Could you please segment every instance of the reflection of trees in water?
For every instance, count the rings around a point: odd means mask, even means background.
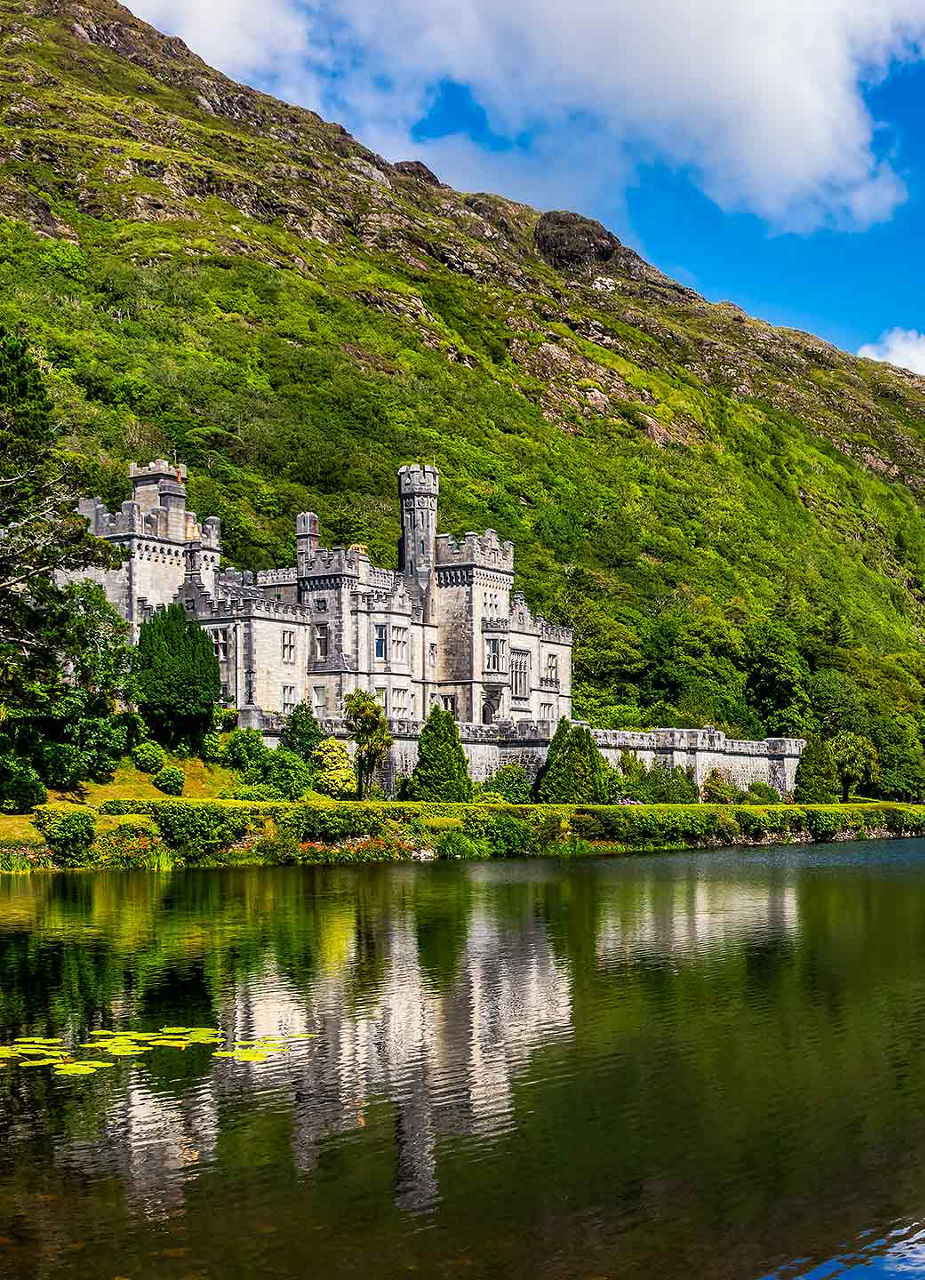
[[[869,1171],[868,1136],[904,1165],[894,1138],[916,1153],[916,1114],[925,1113],[925,1010],[919,994],[923,886],[868,877],[804,876],[782,867],[713,874],[687,859],[678,870],[658,863],[374,868],[357,871],[267,870],[158,876],[90,876],[0,881],[0,1009],[6,1032],[66,1033],[84,1020],[217,1021],[232,1036],[283,1030],[318,1033],[293,1054],[256,1068],[213,1066],[207,1054],[140,1066],[127,1089],[115,1076],[63,1094],[0,1076],[0,1126],[10,1119],[12,1150],[91,1179],[115,1174],[135,1209],[156,1220],[188,1200],[188,1178],[271,1161],[313,1182],[327,1141],[369,1127],[392,1153],[392,1202],[406,1211],[504,1193],[512,1219],[553,1198],[546,1230],[569,1247],[569,1207],[593,1198],[602,1221],[619,1220],[703,1222],[702,1242],[744,1194],[751,1218],[793,1232],[808,1178],[826,1204],[826,1232],[862,1225],[850,1217]],[[863,1097],[866,1126],[845,1129]],[[471,1162],[460,1156],[460,1138],[480,1154]],[[799,1135],[815,1138],[804,1158]]]

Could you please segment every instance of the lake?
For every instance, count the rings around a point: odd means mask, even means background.
[[[0,1060],[0,1276],[202,1280],[257,1277],[707,1277],[925,1276],[925,841],[906,841],[616,859],[382,866],[0,876],[0,1050],[20,1037],[56,1038],[79,1059],[114,1063],[85,1075],[25,1064],[28,1046]],[[147,1032],[148,1040],[95,1037],[92,1031]],[[216,1028],[215,1045],[186,1031]]]

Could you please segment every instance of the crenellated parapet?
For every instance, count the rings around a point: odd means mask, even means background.
[[[480,535],[474,532],[467,532],[460,541],[449,535],[439,535],[436,540],[436,564],[438,572],[445,569],[467,568],[482,569],[511,576],[514,571],[514,544],[509,541],[502,542],[494,528]]]

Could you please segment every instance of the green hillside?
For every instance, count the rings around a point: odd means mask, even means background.
[[[727,304],[715,306],[655,271],[598,225],[568,214],[546,215],[495,196],[457,194],[415,163],[392,166],[319,117],[234,84],[112,2],[0,1],[0,324],[25,333],[42,363],[71,449],[85,458],[87,487],[114,503],[126,497],[125,461],[173,452],[190,466],[193,507],[222,517],[229,560],[256,569],[292,559],[295,512],[317,509],[325,542],[366,542],[375,557],[394,565],[398,522],[394,469],[409,458],[435,459],[443,474],[442,526],[453,532],[490,525],[516,543],[519,583],[534,607],[576,628],[579,710],[603,724],[716,723],[736,733],[801,732],[818,728],[828,690],[883,718],[914,752],[923,726],[925,557],[925,381],[886,366],[855,359],[808,335],[768,327]]]

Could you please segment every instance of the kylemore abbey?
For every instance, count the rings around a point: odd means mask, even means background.
[[[395,736],[391,773],[411,771],[421,725],[435,701],[454,713],[474,778],[484,777],[512,759],[533,770],[542,760],[559,718],[571,716],[572,633],[532,613],[522,594],[514,590],[514,546],[490,530],[457,538],[438,531],[439,472],[432,465],[412,464],[398,469],[401,534],[397,571],[374,566],[363,546],[321,548],[317,516],[309,511],[296,516],[296,565],[254,573],[221,566],[221,528],[216,516],[201,520],[186,507],[185,467],[162,459],[130,468],[134,497],[113,514],[97,499],[83,499],[79,506],[96,536],[118,543],[126,557],[118,568],[93,574],[136,633],[156,608],[180,601],[211,636],[220,667],[225,701],[239,710],[240,722],[260,728],[271,743],[277,738],[287,714],[301,701],[310,702],[318,719],[338,734],[344,699],[357,688],[371,691],[384,705]],[[733,741],[716,729],[594,732],[600,748],[614,762],[628,749],[650,764],[655,760],[689,770],[699,783],[716,766],[742,783],[763,780],[783,792],[791,790],[802,744],[799,740]]]

